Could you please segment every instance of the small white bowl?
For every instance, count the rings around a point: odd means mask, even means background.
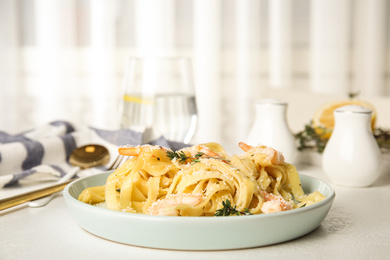
[[[277,213],[243,216],[215,217],[188,217],[154,216],[121,212],[101,208],[84,203],[77,200],[78,195],[87,187],[103,185],[111,171],[80,179],[69,184],[64,190],[63,194],[69,210],[82,228],[95,235],[110,240],[131,245],[155,248],[187,250],[216,250],[246,248],[263,246],[288,241],[302,236],[312,231],[319,226],[323,219],[327,216],[335,197],[335,193],[332,187],[322,181],[308,176],[300,175],[302,186],[305,192],[310,193],[317,190],[327,197],[325,200],[313,205],[297,209]]]

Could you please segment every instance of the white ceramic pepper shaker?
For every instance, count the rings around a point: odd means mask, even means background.
[[[322,159],[323,169],[329,180],[335,184],[352,187],[366,187],[371,185],[377,180],[380,175],[382,160],[382,155],[379,147],[373,135],[371,127],[371,110],[362,106],[352,105],[348,105],[339,108],[334,111],[335,121],[335,126],[332,134],[325,148]]]
[[[275,99],[261,99],[255,103],[255,120],[247,139],[247,143],[251,145],[264,145],[269,146],[279,151],[284,155],[286,162],[294,163],[297,154],[297,150],[295,142],[295,138],[290,129],[287,122],[287,103],[281,100]]]

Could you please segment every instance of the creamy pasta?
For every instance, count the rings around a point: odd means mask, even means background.
[[[185,148],[175,152],[159,146],[148,145],[132,147],[128,146],[119,148],[119,153],[132,157],[107,177],[106,185],[87,188],[80,194],[78,199],[83,202],[91,204],[104,204],[108,209],[126,212],[157,215],[192,216],[214,216],[217,210],[223,208],[223,202],[228,201],[237,211],[258,214],[277,212],[311,205],[325,199],[323,195],[317,191],[310,194],[304,194],[297,170],[293,165],[285,162],[281,153],[267,146],[252,147],[243,143],[239,145],[244,151],[242,155],[228,156],[222,146],[216,143],[209,143]]]

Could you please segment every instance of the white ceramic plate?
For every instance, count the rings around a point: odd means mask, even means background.
[[[122,243],[139,246],[168,249],[193,250],[214,250],[247,248],[268,245],[283,242],[303,236],[317,228],[328,213],[335,198],[335,193],[332,187],[317,179],[306,176],[300,175],[302,186],[305,192],[310,193],[318,190],[328,198],[314,205],[278,213],[244,216],[216,217],[183,217],[153,216],[141,214],[136,214],[114,211],[86,204],[77,200],[78,195],[87,187],[104,185],[107,177],[111,172],[101,174],[80,179],[69,184],[64,190],[64,198],[71,213],[78,222],[80,226],[91,233],[103,238]]]

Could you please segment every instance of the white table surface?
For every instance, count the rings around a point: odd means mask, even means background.
[[[62,196],[58,196],[47,206],[40,208],[30,208],[25,205],[21,205],[7,210],[0,211],[0,259],[134,259],[279,259],[389,259],[390,251],[390,172],[385,172],[371,188],[349,188],[332,185],[336,192],[336,198],[329,214],[318,228],[309,234],[295,240],[270,246],[238,250],[216,251],[180,251],[143,248],[114,242],[103,239],[89,233],[81,228],[69,213]],[[328,181],[321,168],[314,166],[303,165],[297,167],[300,173]],[[0,199],[15,193],[17,188],[8,188],[0,191]]]

